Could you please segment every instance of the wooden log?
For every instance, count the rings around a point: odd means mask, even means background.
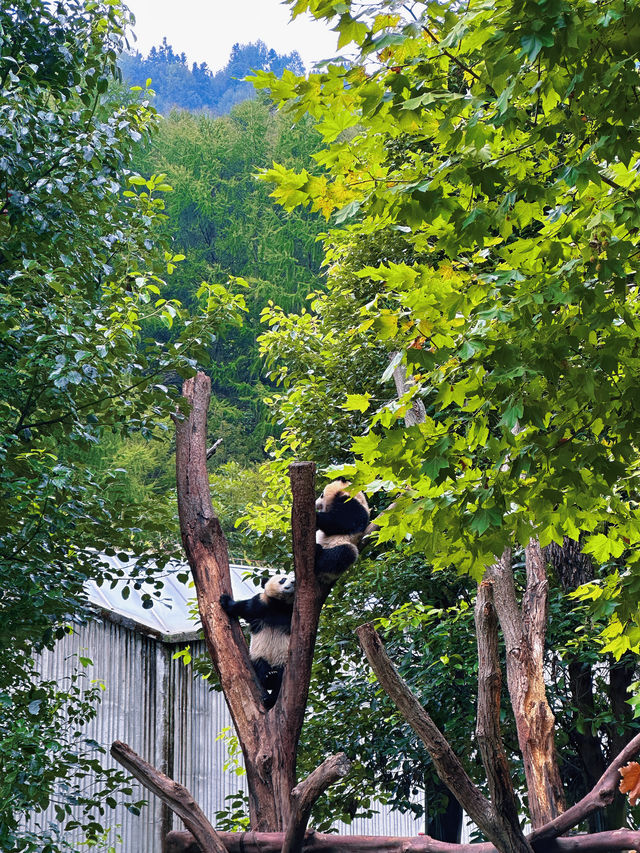
[[[183,822],[196,841],[201,853],[227,853],[226,847],[188,790],[183,786],[156,769],[138,755],[126,744],[116,740],[111,746],[111,756],[120,763],[150,791],[160,798]]]
[[[304,853],[499,853],[492,843],[471,843],[459,844],[439,841],[426,836],[399,837],[379,836],[347,836],[309,832],[305,837],[303,848]],[[622,829],[588,835],[580,835],[540,842],[533,845],[534,853],[613,853],[631,850],[640,851],[640,831]],[[229,853],[281,853],[285,834],[253,832],[240,833],[220,832],[219,834]],[[174,831],[168,834],[166,853],[202,853],[191,833]]]

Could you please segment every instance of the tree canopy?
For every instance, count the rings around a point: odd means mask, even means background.
[[[147,98],[121,100],[112,84],[129,14],[117,0],[87,4],[21,0],[0,8],[0,349],[0,587],[2,591],[0,637],[0,847],[4,850],[53,850],[56,842],[46,829],[38,839],[20,837],[20,817],[44,809],[57,789],[60,827],[69,820],[71,802],[82,804],[82,823],[93,838],[100,831],[104,800],[83,793],[85,774],[98,768],[96,746],[74,738],[80,721],[90,715],[99,690],[85,687],[77,676],[67,685],[35,682],[33,652],[49,646],[86,612],[83,582],[106,577],[99,554],[120,551],[140,557],[140,578],[144,581],[151,561],[161,565],[175,553],[175,541],[156,552],[152,546],[167,524],[162,501],[139,505],[120,501],[101,487],[118,474],[107,470],[99,478],[85,455],[109,433],[156,440],[167,434],[169,415],[176,413],[175,381],[194,372],[198,359],[205,358],[212,327],[235,317],[245,304],[218,285],[201,284],[191,315],[175,299],[167,299],[164,279],[181,259],[154,240],[152,222],[163,215],[162,193],[169,189],[162,176],[144,178],[131,171],[133,150],[153,131],[157,117]],[[142,329],[153,319],[178,330],[169,342],[147,338]],[[119,774],[104,775],[101,797],[127,785]],[[144,594],[149,606],[156,591],[152,583]]]
[[[325,169],[320,175],[274,167],[264,175],[275,184],[274,196],[288,209],[305,203],[344,224],[355,241],[392,231],[408,243],[410,257],[385,256],[360,264],[353,274],[379,289],[369,301],[355,303],[347,339],[383,341],[394,360],[379,373],[388,382],[395,367],[403,364],[411,381],[398,402],[379,401],[370,391],[345,397],[344,407],[368,414],[368,429],[353,442],[355,482],[393,495],[395,505],[380,522],[379,541],[410,539],[437,567],[454,566],[478,577],[507,544],[537,536],[542,544],[582,538],[584,551],[613,569],[605,586],[592,586],[591,595],[609,600],[624,589],[607,647],[617,654],[639,645],[640,629],[635,623],[639,522],[637,495],[638,253],[637,245],[638,75],[635,59],[637,4],[572,2],[510,4],[499,0],[477,8],[418,3],[406,8],[396,3],[298,2],[291,4],[295,16],[305,11],[334,22],[342,45],[354,51],[354,62],[332,65],[304,80],[285,72],[281,80],[259,71],[254,82],[294,115],[312,114],[328,147],[315,158]],[[407,428],[403,419],[416,397],[427,407],[425,423]]]
[[[243,44],[235,43],[225,66],[214,73],[205,62],[188,64],[184,52],[176,53],[165,37],[161,45],[152,47],[146,57],[137,52],[125,51],[120,55],[119,64],[125,81],[130,85],[144,85],[147,79],[151,78],[154,94],[153,104],[160,113],[167,113],[172,109],[183,109],[193,111],[206,111],[218,116],[227,113],[235,104],[255,98],[255,89],[244,78],[254,70],[270,71],[278,75],[286,68],[296,74],[304,74],[304,66],[297,50],[287,54],[280,54],[269,48],[261,41]]]

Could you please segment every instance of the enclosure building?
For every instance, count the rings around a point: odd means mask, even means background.
[[[108,750],[114,740],[124,741],[146,761],[187,787],[215,827],[217,812],[226,808],[225,800],[246,788],[241,768],[241,752],[232,757],[234,729],[222,693],[213,690],[207,681],[193,675],[193,664],[186,665],[175,655],[188,647],[192,660],[206,653],[199,629],[193,584],[177,581],[175,568],[165,576],[162,600],[149,609],[142,607],[142,591],[129,584],[130,593],[126,601],[122,596],[123,580],[113,588],[91,584],[86,589],[97,617],[59,641],[54,650],[41,655],[41,677],[62,682],[78,667],[79,656],[91,659],[87,677],[104,682],[103,698],[96,718],[86,727],[86,734]],[[121,805],[105,817],[111,829],[107,845],[113,844],[119,853],[161,853],[163,836],[171,829],[185,829],[178,818],[157,798],[147,792],[136,782],[132,799],[146,799],[148,804],[137,817]],[[356,820],[348,826],[335,826],[344,834],[416,835],[422,828],[422,821],[381,807],[378,815],[370,820]],[[233,597],[242,599],[255,594],[256,586],[248,578],[252,570],[245,566],[231,565]],[[31,829],[54,820],[53,810],[30,820]],[[103,758],[111,766],[119,766],[108,756]],[[67,841],[82,841],[71,834]]]

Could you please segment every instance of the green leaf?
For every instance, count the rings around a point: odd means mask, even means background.
[[[369,408],[371,398],[371,394],[368,393],[364,394],[346,394],[346,402],[343,407],[347,410],[350,410],[364,412]]]

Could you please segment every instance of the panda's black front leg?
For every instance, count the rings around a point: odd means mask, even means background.
[[[238,603],[228,594],[222,594],[219,599],[219,602],[223,610],[230,616],[238,616],[237,607]]]
[[[248,621],[253,618],[254,612],[256,608],[253,599],[237,601],[227,594],[222,594],[219,600],[220,604],[223,609],[229,616],[242,618]]]

